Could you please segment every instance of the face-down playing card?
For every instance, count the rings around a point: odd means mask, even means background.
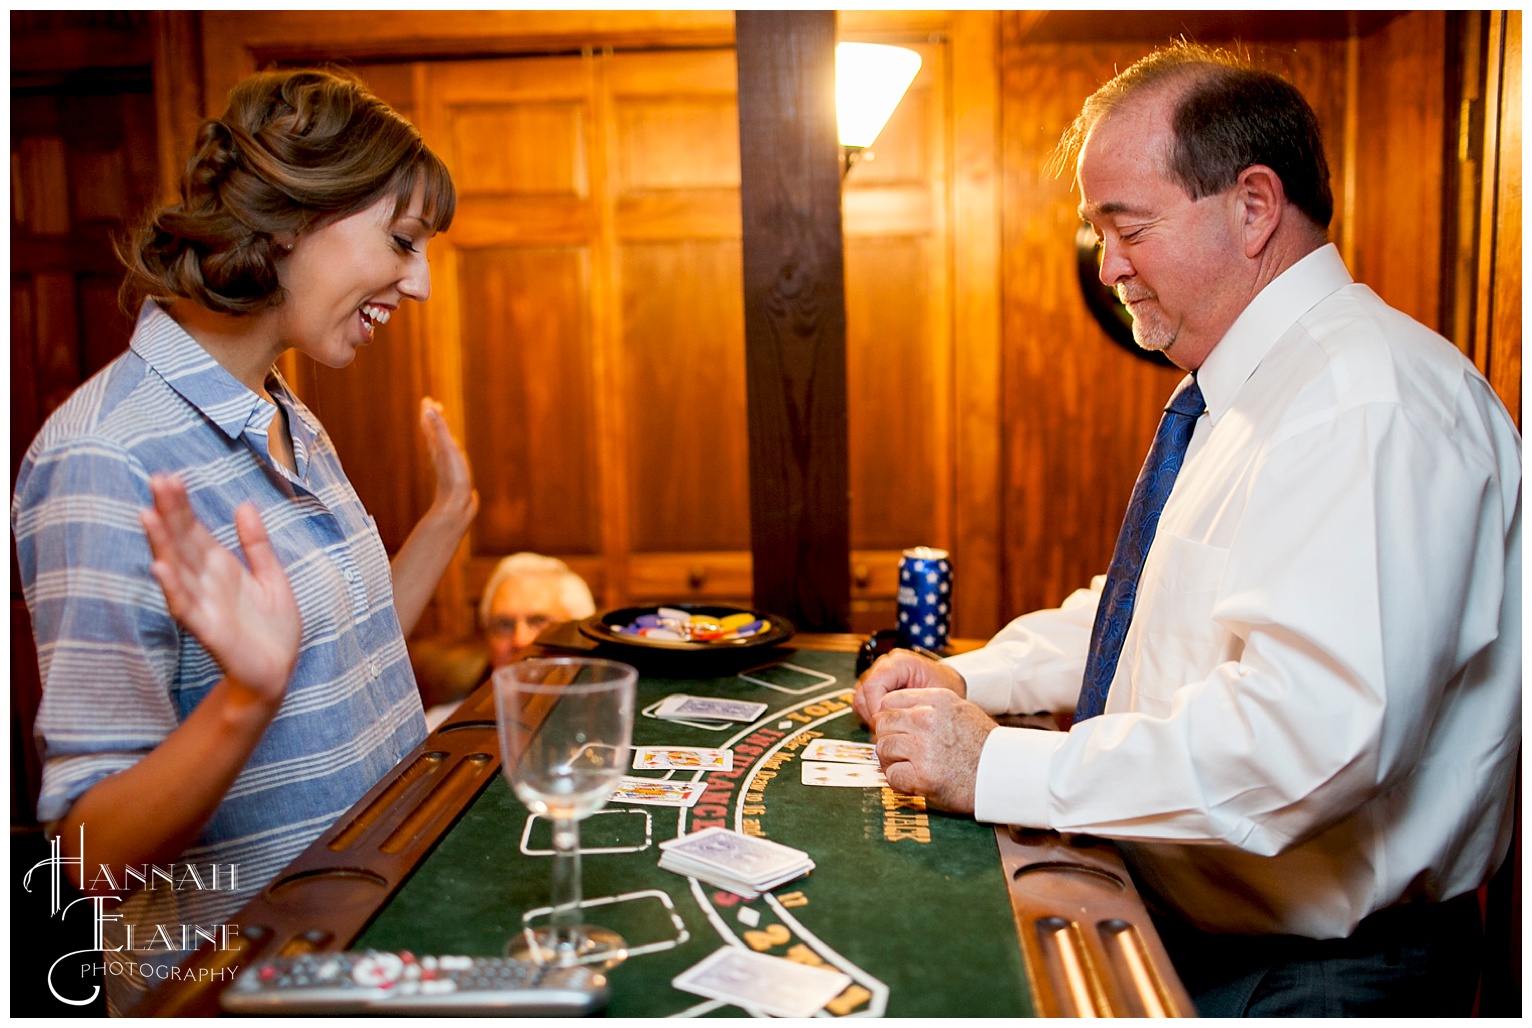
[[[807,856],[803,851],[764,839],[756,838],[722,828],[709,828],[692,834],[660,843],[660,848],[673,856],[722,869],[734,877],[748,881],[767,880],[804,862]]]
[[[664,719],[691,719],[748,722],[753,721],[767,709],[767,703],[730,700],[674,694],[662,701],[654,711],[654,716]]]
[[[811,1017],[851,984],[850,976],[827,968],[810,966],[732,946],[725,946],[675,978],[672,983],[676,988],[783,1017]]]

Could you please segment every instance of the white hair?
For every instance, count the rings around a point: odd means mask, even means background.
[[[520,552],[504,558],[499,563],[486,584],[479,607],[480,626],[488,625],[493,598],[503,583],[512,578],[540,576],[549,576],[558,578],[559,602],[569,619],[586,618],[596,611],[591,591],[583,579],[559,559],[529,552]]]

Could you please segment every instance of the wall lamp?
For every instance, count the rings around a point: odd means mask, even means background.
[[[843,42],[836,46],[836,92],[839,139],[841,145],[843,178],[875,139],[901,100],[923,63],[919,54],[907,48],[876,44]]]

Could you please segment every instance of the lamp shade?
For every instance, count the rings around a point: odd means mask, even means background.
[[[871,145],[902,98],[921,66],[921,57],[913,50],[888,45],[842,42],[836,47],[836,87],[839,139],[843,147],[865,148]]]

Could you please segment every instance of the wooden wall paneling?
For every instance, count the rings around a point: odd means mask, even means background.
[[[1354,267],[1359,252],[1365,252],[1371,241],[1357,226],[1356,198],[1358,174],[1357,141],[1363,116],[1354,97],[1354,84],[1361,72],[1355,48],[1347,39],[1320,39],[1247,44],[1242,47],[1256,63],[1289,79],[1303,93],[1317,115],[1330,169],[1335,210],[1330,227],[1330,237],[1345,260]],[[1142,52],[1148,52],[1152,44],[1144,44]]]
[[[950,80],[951,258],[953,305],[953,472],[952,555],[955,572],[952,628],[954,636],[985,639],[1001,627],[1001,583],[1006,574],[1000,483],[1001,459],[1001,316],[1000,31],[997,11],[962,11],[953,13],[948,59]]]
[[[738,241],[679,240],[628,244],[619,247],[623,316],[622,348],[628,419],[622,433],[629,467],[630,542],[635,562],[645,553],[675,551],[746,551],[749,545],[748,458],[741,300],[736,286],[740,276]]]
[[[1355,237],[1351,268],[1353,276],[1373,288],[1385,301],[1427,325],[1443,332],[1451,330],[1441,306],[1443,272],[1450,264],[1450,254],[1443,250],[1443,204],[1445,149],[1447,51],[1446,11],[1413,11],[1400,16],[1375,33],[1357,40],[1360,61],[1356,80],[1358,129],[1354,156],[1356,185]]]
[[[130,340],[134,323],[119,307],[120,274],[102,274],[91,272],[76,275],[75,282],[78,323],[80,327],[80,374],[83,382],[125,351]]]
[[[201,59],[201,12],[168,10],[149,12],[153,43],[152,67],[156,137],[159,141],[157,167],[159,200],[163,203],[173,202],[179,195],[178,185],[187,156],[192,151],[201,122],[208,114],[203,85],[203,69]]]
[[[445,420],[459,444],[467,448],[466,407],[463,391],[463,357],[456,307],[449,298],[460,295],[458,256],[446,242],[446,236],[440,233],[427,244],[435,303],[428,302],[418,318],[411,320],[410,350],[412,379],[421,393],[441,403]],[[416,639],[432,634],[455,638],[465,637],[476,633],[476,595],[465,590],[465,570],[471,558],[470,537],[464,537],[413,633]],[[429,143],[435,136],[434,109],[430,103],[430,66],[422,61],[408,64],[410,105],[406,113]],[[423,515],[434,499],[435,475],[426,437],[418,428],[414,435],[414,511]],[[412,416],[418,415],[418,395],[405,410]]]
[[[68,195],[67,151],[64,139],[58,135],[24,137],[18,142],[20,171],[15,184],[20,194],[19,204],[27,230],[32,236],[67,235],[71,226]]]
[[[735,98],[737,75],[733,51],[717,50],[678,54],[616,54],[605,62],[614,270],[619,316],[615,324],[614,379],[625,403],[619,442],[626,457],[629,600],[728,599],[749,601],[749,587],[737,592],[738,578],[726,572],[749,553],[750,540],[743,306],[741,298],[738,119]]]
[[[38,273],[32,278],[36,317],[36,363],[37,385],[44,419],[63,403],[83,380],[81,360],[80,330],[75,277],[70,272],[51,272]]]
[[[485,577],[502,556],[525,549],[571,557],[603,553],[601,410],[604,397],[595,377],[602,302],[597,294],[599,233],[594,155],[601,144],[595,122],[591,59],[564,57],[429,64],[427,136],[452,169],[459,194],[458,218],[442,241],[452,273],[440,299],[433,351],[437,373],[458,383],[466,444],[481,498],[480,514],[470,534],[469,561]],[[460,580],[463,602],[471,611],[484,578],[476,569]],[[455,348],[461,356],[443,362]]]
[[[1521,11],[1490,13],[1491,32],[1485,94],[1492,100],[1484,115],[1484,144],[1485,160],[1480,237],[1479,280],[1477,311],[1478,336],[1472,354],[1520,426],[1522,402],[1522,149]]]
[[[44,416],[37,375],[36,349],[37,345],[35,304],[30,281],[13,277],[11,283],[9,367],[10,374],[9,417],[11,445],[9,481],[14,491],[15,479],[26,450],[39,429]],[[12,578],[13,593],[19,593],[19,582]]]
[[[399,58],[452,58],[567,53],[600,48],[652,49],[730,46],[733,40],[733,17],[729,10],[509,10],[264,10],[256,18],[246,11],[203,11],[204,50],[209,68],[208,87],[210,95],[226,93],[247,67],[271,58],[305,62]]]
[[[744,286],[751,467],[751,515],[754,597],[760,607],[787,616],[804,631],[840,631],[847,627],[850,601],[845,354],[845,301],[840,218],[840,173],[833,107],[835,20],[834,12],[737,11]]]
[[[943,388],[950,352],[947,333],[931,308],[940,301],[927,290],[910,286],[929,283],[933,248],[922,237],[859,237],[848,232],[846,242],[848,349],[848,401],[856,415],[850,441],[852,542],[856,549],[898,550],[917,545],[944,546],[948,540],[937,515],[950,509],[950,473],[946,415],[950,397]]]
[[[600,486],[601,547],[605,573],[605,599],[608,606],[627,602],[630,577],[630,485],[625,448],[633,443],[623,437],[630,398],[623,386],[625,369],[622,363],[620,279],[617,257],[617,217],[614,209],[613,156],[614,116],[609,78],[612,63],[606,50],[598,61],[587,47],[586,68],[593,103],[590,135],[596,235],[590,300],[594,345],[591,372],[596,394],[601,399],[593,411],[598,444],[593,469]]]
[[[489,558],[527,549],[557,554],[598,553],[602,548],[596,456],[599,441],[591,415],[599,399],[591,383],[592,338],[585,306],[589,293],[590,253],[582,247],[505,246],[459,253],[464,377],[463,388],[469,451],[479,484],[481,510],[472,534],[472,552]]]
[[[151,61],[151,42],[147,30],[150,14],[143,11],[32,10],[11,9],[9,17],[9,35],[13,84],[18,78],[58,80],[75,76],[83,69],[90,69],[95,76],[133,78]]]
[[[1479,364],[1482,355],[1476,352],[1474,321],[1478,299],[1477,274],[1479,252],[1480,208],[1486,128],[1485,107],[1487,26],[1492,12],[1468,11],[1448,14],[1449,98],[1456,98],[1457,110],[1449,109],[1449,145],[1444,192],[1444,237],[1452,251],[1444,256],[1443,295],[1443,333]]]

